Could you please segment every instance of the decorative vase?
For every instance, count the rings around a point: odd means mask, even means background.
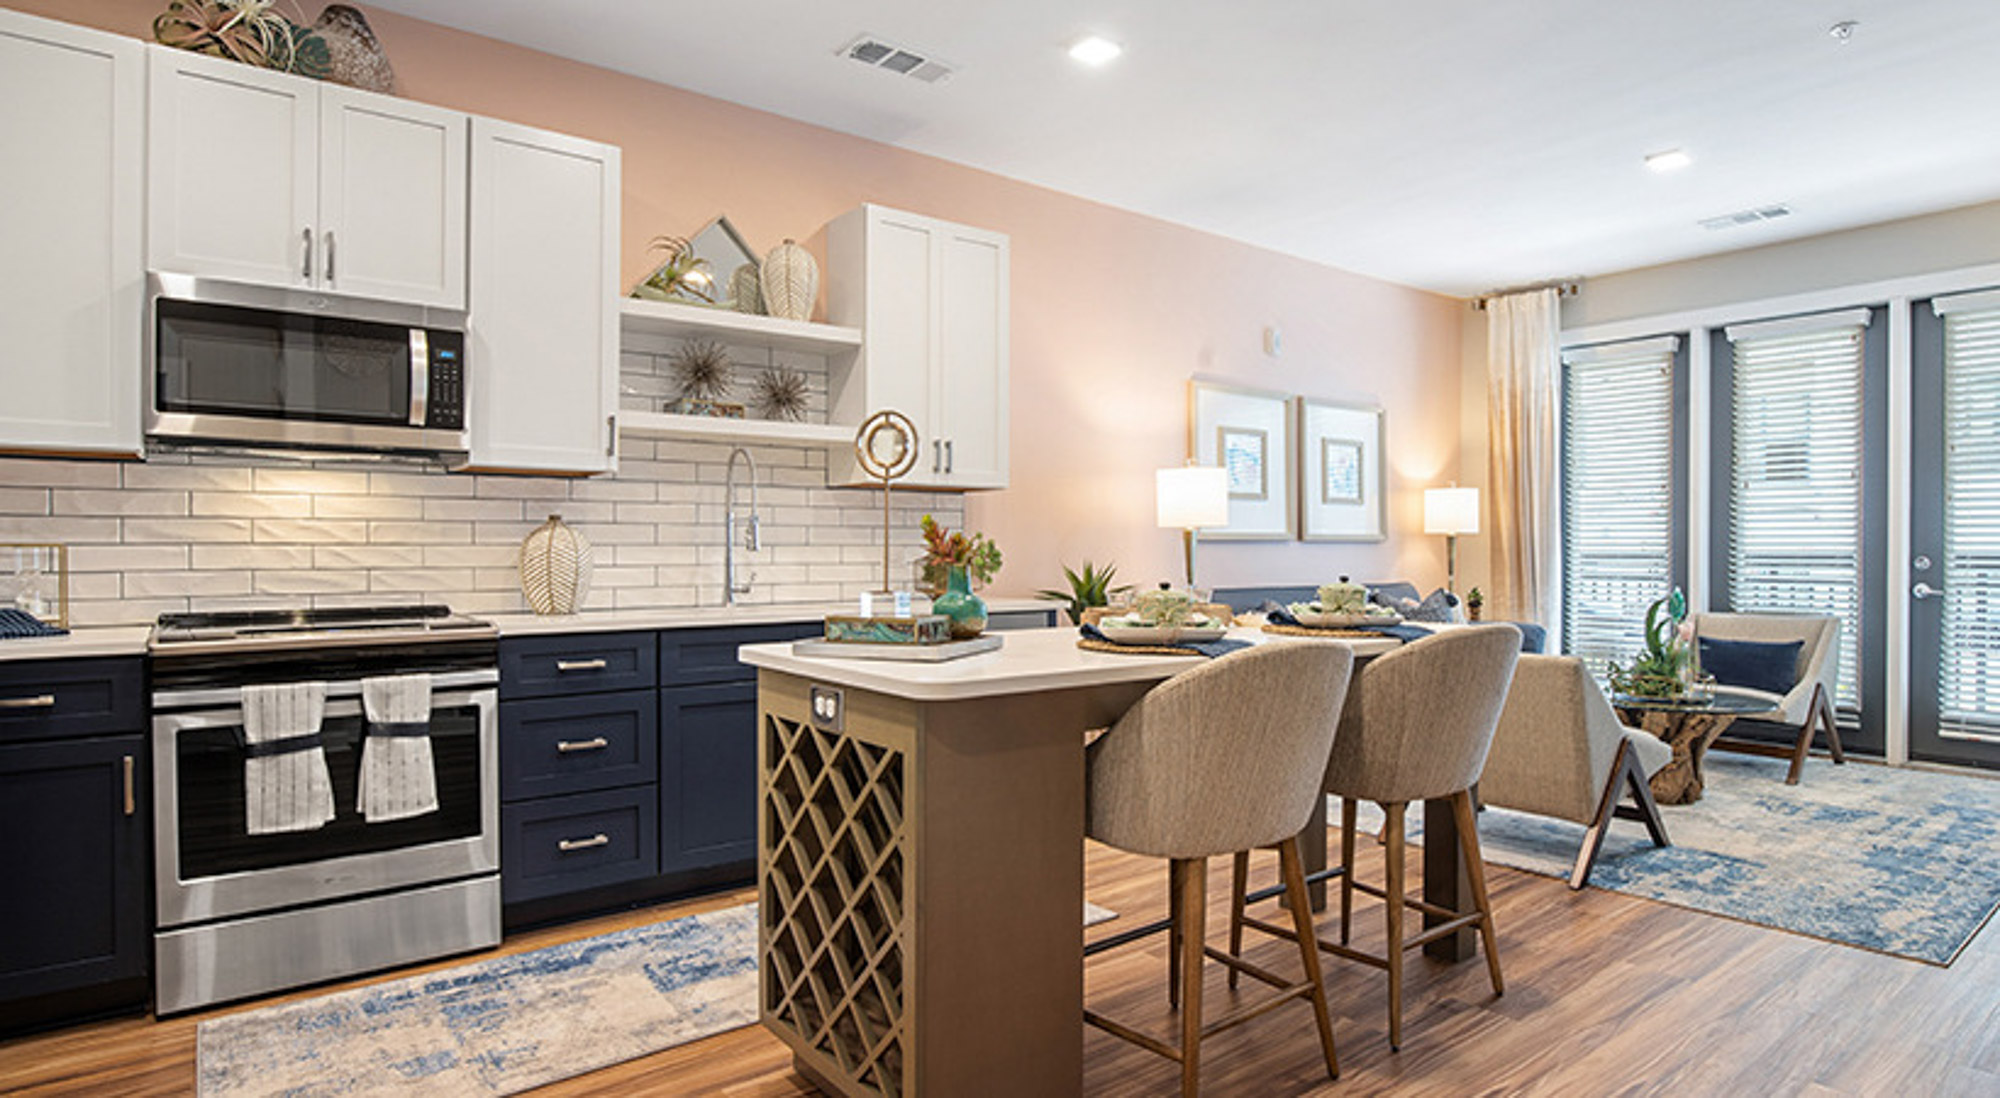
[[[591,542],[563,523],[559,515],[552,514],[523,541],[520,552],[519,569],[523,594],[535,613],[545,615],[572,615],[586,599],[593,572]]]
[[[731,277],[730,290],[734,311],[752,315],[762,315],[764,311],[763,296],[761,286],[761,274],[757,264],[748,262],[738,265]]]
[[[945,592],[934,600],[932,612],[949,617],[951,634],[954,639],[967,639],[978,636],[987,625],[987,608],[984,600],[972,593],[967,568],[962,565],[950,565],[948,573]]]
[[[764,308],[767,315],[797,321],[809,320],[818,286],[819,272],[814,256],[793,240],[787,239],[769,253],[762,265],[760,275]]]

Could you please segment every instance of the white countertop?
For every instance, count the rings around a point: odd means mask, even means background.
[[[495,624],[503,637],[570,633],[812,622],[834,613],[857,614],[858,606],[852,602],[826,603],[822,602],[705,607],[591,611],[570,615],[541,616],[530,614],[476,615]],[[987,598],[988,613],[1035,612],[1059,611],[1064,604],[1028,598]]]
[[[1200,657],[1099,652],[1077,648],[1078,633],[1070,627],[1004,632],[1004,645],[996,651],[938,663],[794,656],[790,641],[743,646],[738,653],[742,663],[831,684],[853,687],[918,701],[949,701],[1079,687],[1160,680],[1200,664]],[[1255,643],[1338,643],[1350,646],[1358,657],[1382,654],[1401,646],[1395,639],[1309,639],[1266,634],[1255,628],[1236,628],[1228,635]]]
[[[151,631],[151,626],[121,626],[76,629],[63,636],[0,639],[0,662],[37,659],[59,659],[89,657],[145,655]]]

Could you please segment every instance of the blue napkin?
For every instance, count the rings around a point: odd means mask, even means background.
[[[27,612],[13,608],[0,608],[0,639],[25,637],[66,635],[70,630],[49,625]]]
[[[1224,637],[1213,641],[1203,642],[1180,642],[1169,645],[1150,645],[1148,646],[1182,648],[1197,652],[1209,658],[1215,658],[1233,651],[1251,646],[1252,642]],[[1086,639],[1115,644],[1121,643],[1111,639],[1095,626],[1087,624],[1080,627],[1080,634]]]
[[[1339,628],[1350,631],[1377,633],[1408,643],[1431,635],[1431,631],[1418,626],[1402,624],[1363,624],[1351,626],[1343,626]],[[1324,628],[1303,624],[1284,607],[1274,602],[1267,601],[1262,608],[1268,622],[1275,624],[1303,628]]]

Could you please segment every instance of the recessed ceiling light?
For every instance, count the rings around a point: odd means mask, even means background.
[[[1682,149],[1670,149],[1645,156],[1645,163],[1648,168],[1657,173],[1673,172],[1688,167],[1692,162],[1692,157]]]
[[[1069,55],[1075,60],[1086,65],[1097,66],[1104,65],[1122,54],[1124,48],[1116,43],[1096,35],[1088,35],[1076,41],[1069,49]]]

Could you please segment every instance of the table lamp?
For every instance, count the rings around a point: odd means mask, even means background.
[[[1479,490],[1475,487],[1452,486],[1426,489],[1424,495],[1424,531],[1428,534],[1445,536],[1447,543],[1447,591],[1455,595],[1455,581],[1456,537],[1462,534],[1479,534]]]
[[[1229,496],[1226,470],[1218,467],[1189,466],[1159,469],[1156,474],[1157,525],[1163,528],[1179,528],[1183,531],[1186,579],[1189,589],[1194,587],[1197,534],[1198,528],[1228,525]]]

